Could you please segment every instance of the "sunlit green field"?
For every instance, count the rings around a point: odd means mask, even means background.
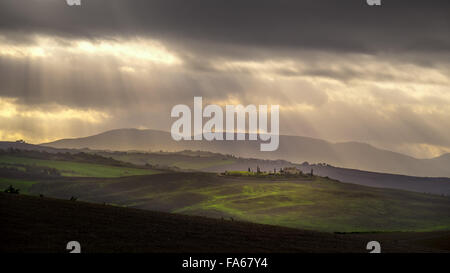
[[[23,179],[11,178],[0,178],[0,189],[3,190],[10,185],[20,190],[20,193],[68,199],[74,196],[83,201],[112,204],[118,206],[133,207],[152,210],[220,218],[227,220],[233,219],[296,228],[334,232],[417,231],[450,230],[450,198],[441,196],[388,189],[374,188],[338,182],[327,178],[305,176],[289,177],[280,175],[276,176],[243,171],[230,171],[225,175],[195,172],[163,172],[149,169],[125,167],[67,161],[47,160],[7,155],[0,155],[0,167],[15,167],[26,173],[26,166],[37,166],[53,168],[59,170],[63,176],[44,179],[39,177]],[[206,160],[202,159],[197,161],[193,160],[191,167]]]
[[[14,156],[2,155],[0,158],[0,165],[3,164],[13,165],[17,164],[19,168],[23,168],[22,165],[46,167],[57,169],[64,176],[87,177],[117,177],[137,175],[145,175],[158,173],[158,171],[153,170],[123,167],[103,165],[99,164],[83,163],[78,162],[66,161],[46,160]]]
[[[446,229],[450,229],[450,198],[401,191],[377,189],[334,182],[329,180],[320,178],[310,182],[280,181],[258,184],[252,182],[248,183],[234,183],[222,186],[205,188],[192,191],[205,197],[203,201],[173,211],[180,213],[208,215],[223,215],[253,222],[299,228],[327,231],[358,232],[381,231],[426,231]]]
[[[199,173],[165,173],[156,175],[98,179],[86,178],[40,182],[32,186],[31,194],[42,194],[66,199],[73,195],[84,201],[114,204],[114,205],[177,213],[246,221],[297,228],[332,232],[417,231],[450,230],[450,198],[446,197],[396,190],[373,188],[338,182],[324,178],[304,178],[238,177]]]

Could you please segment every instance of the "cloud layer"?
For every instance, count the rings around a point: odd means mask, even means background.
[[[360,141],[422,157],[436,156],[450,150],[450,23],[449,1],[384,1],[381,8],[368,7],[364,1],[207,1],[148,1],[84,0],[81,7],[69,7],[62,1],[51,0],[33,1],[7,1],[0,2],[0,137],[5,140],[24,138],[33,142],[47,141],[63,137],[76,137],[122,127],[154,128],[168,130],[171,124],[170,109],[177,104],[192,104],[193,96],[203,96],[205,103],[280,104],[280,129],[282,133],[318,137],[334,141]]]

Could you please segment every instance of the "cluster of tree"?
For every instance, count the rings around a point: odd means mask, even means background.
[[[312,171],[308,174],[303,173],[302,171],[296,168],[292,167],[280,168],[277,171],[277,168],[274,168],[273,171],[262,171],[258,164],[255,170],[257,171],[254,171],[249,167],[247,172],[231,171],[226,171],[221,175],[236,176],[250,176],[248,175],[255,176],[274,176],[295,177],[313,177],[314,175],[313,169],[310,170]]]
[[[87,163],[93,163],[109,165],[126,165],[126,163],[116,160],[111,157],[108,158],[97,154],[92,153],[80,152],[61,152],[53,153],[41,150],[24,150],[11,147],[5,150],[0,149],[0,155],[8,155],[21,157],[25,157],[37,159],[50,160],[71,161]]]
[[[26,172],[30,174],[41,176],[49,176],[56,177],[61,176],[61,175],[60,171],[54,168],[45,167],[32,165],[24,165],[25,171]]]
[[[114,166],[124,167],[143,168],[147,168],[151,166],[137,166],[131,163],[119,161],[111,157],[111,154],[105,154],[105,156],[101,155],[101,152],[97,153],[83,152],[75,152],[76,150],[69,152],[58,152],[54,153],[41,150],[24,150],[11,147],[7,149],[0,149],[0,155],[8,155],[12,156],[23,157],[46,160],[67,161],[96,164],[100,164]]]
[[[45,178],[58,177],[62,174],[56,169],[45,167],[33,166],[29,166],[17,164],[18,165],[4,166],[0,167],[0,176],[10,178],[30,178],[34,179],[41,178]]]
[[[11,185],[9,185],[9,187],[4,190],[5,193],[18,194],[19,194],[20,190],[21,189],[17,189],[15,188]]]

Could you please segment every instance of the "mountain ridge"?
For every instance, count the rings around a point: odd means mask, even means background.
[[[29,144],[12,142],[0,142],[0,150],[16,149],[26,151],[37,151],[52,154],[62,154],[63,158],[68,154],[81,154],[82,159],[84,153],[102,156],[108,159],[112,159],[140,166],[154,166],[166,169],[182,170],[190,172],[195,171],[222,173],[228,170],[239,171],[246,171],[250,168],[255,171],[258,167],[263,171],[271,172],[275,169],[290,167],[296,167],[306,174],[312,171],[316,175],[324,177],[329,177],[344,182],[372,187],[383,188],[399,189],[416,192],[450,196],[450,178],[442,177],[432,177],[410,176],[394,174],[374,172],[347,168],[342,168],[322,163],[316,164],[310,164],[306,162],[300,164],[294,163],[284,160],[269,160],[238,157],[216,153],[197,151],[165,152],[113,151],[78,149],[62,149]]]
[[[318,163],[323,162],[340,167],[357,169],[369,171],[406,175],[438,177],[450,177],[450,154],[446,154],[430,159],[419,159],[399,153],[377,148],[369,144],[360,142],[340,142],[334,143],[321,139],[299,136],[280,135],[280,144],[278,150],[271,152],[259,152],[259,141],[208,141],[204,140],[196,141],[174,141],[171,137],[169,132],[159,130],[127,128],[128,129],[117,129],[90,136],[79,138],[62,139],[52,142],[40,144],[40,145],[57,148],[73,148],[80,149],[85,148],[101,150],[115,150],[124,151],[128,150],[153,151],[163,150],[167,151],[200,150],[234,155],[241,157],[248,157],[274,160],[281,159],[297,163],[301,163],[305,161]]]

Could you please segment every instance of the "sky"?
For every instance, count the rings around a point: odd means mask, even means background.
[[[364,0],[335,1],[331,0],[300,1],[232,0],[163,0],[159,1],[81,0],[82,6],[68,6],[64,0],[0,0],[0,141],[23,139],[31,143],[40,143],[65,138],[86,136],[117,128],[147,128],[169,131],[174,120],[170,116],[171,107],[178,104],[193,105],[193,96],[202,96],[205,104],[255,104],[280,105],[280,133],[320,138],[335,142],[356,141],[421,158],[435,157],[450,151],[450,1],[383,0],[380,7],[369,7]]]

